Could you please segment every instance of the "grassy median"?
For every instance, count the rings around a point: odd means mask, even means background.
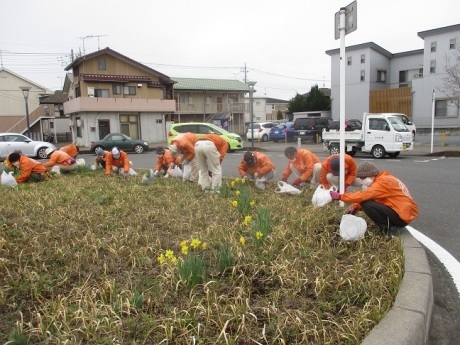
[[[387,243],[385,237],[368,232],[362,241],[345,243],[338,234],[340,217],[344,210],[332,205],[317,209],[310,204],[313,191],[307,189],[297,196],[274,194],[275,184],[262,192],[238,180],[225,180],[220,194],[203,193],[196,184],[182,182],[176,179],[156,179],[153,184],[141,184],[142,175],[128,179],[104,176],[102,171],[81,171],[56,177],[45,183],[21,185],[13,189],[1,187],[0,224],[0,342],[15,344],[212,344],[294,344],[298,343],[331,344],[359,344],[391,307],[404,273],[402,245],[397,238]]]

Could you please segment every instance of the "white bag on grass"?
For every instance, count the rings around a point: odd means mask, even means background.
[[[52,167],[51,172],[52,173],[56,173],[54,174],[60,175],[60,166],[56,165]]]
[[[293,186],[283,181],[279,181],[278,183],[278,187],[275,190],[276,193],[283,193],[287,194],[296,195],[301,193],[301,190],[300,190]]]
[[[149,173],[143,174],[142,179],[142,184],[151,184],[153,183],[155,178],[153,169],[151,169],[150,168]]]
[[[322,185],[320,184],[315,191],[312,197],[312,203],[314,206],[321,207],[326,205],[330,202],[332,201],[332,197],[330,195],[330,191],[336,191],[338,190],[334,187],[329,188],[331,189],[327,189]]]
[[[172,177],[182,177],[183,175],[183,173],[179,166],[176,165],[173,170],[172,168],[168,169],[167,174],[168,174]]]
[[[350,214],[346,214],[342,216],[340,224],[340,235],[344,240],[349,241],[356,241],[362,239],[367,229],[367,224],[365,219]]]
[[[86,165],[85,159],[84,158],[80,158],[76,160],[76,164],[79,166],[85,167]]]
[[[18,185],[17,181],[16,180],[13,176],[13,172],[7,173],[4,170],[1,175],[1,184],[8,187],[14,187]]]
[[[138,173],[132,168],[130,168],[128,172],[129,175],[132,176],[138,176]]]

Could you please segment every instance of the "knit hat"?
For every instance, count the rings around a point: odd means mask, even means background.
[[[96,155],[101,157],[102,156],[104,155],[104,151],[101,147],[97,147],[95,150]]]
[[[363,178],[375,176],[379,174],[380,174],[380,172],[377,167],[373,164],[367,161],[361,164],[360,164],[357,170],[356,176],[359,178]]]
[[[118,159],[120,156],[120,152],[118,148],[116,147],[115,146],[112,150],[112,154],[113,158]]]
[[[340,170],[340,158],[337,156],[333,156],[330,161],[330,165],[332,172],[333,175],[335,176],[339,176]]]
[[[244,155],[244,160],[248,166],[253,166],[255,163],[255,157],[253,153],[249,151],[247,151]]]
[[[163,155],[165,152],[165,150],[163,146],[157,146],[156,149],[156,154],[159,155]]]

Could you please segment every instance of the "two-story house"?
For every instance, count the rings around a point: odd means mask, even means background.
[[[444,79],[447,75],[445,68],[447,59],[451,58],[451,63],[455,63],[452,59],[459,54],[460,34],[460,25],[454,25],[420,32],[417,35],[424,40],[424,48],[417,50],[393,54],[372,42],[346,47],[345,52],[345,79],[346,91],[345,113],[347,119],[359,117],[365,112],[401,112],[412,118],[418,129],[431,129],[432,117],[433,91],[435,96],[434,125],[436,129],[451,128],[460,128],[459,95],[456,95],[456,102],[441,91],[443,87]],[[325,51],[331,58],[331,86],[332,118],[339,119],[340,91],[340,49]]]
[[[69,116],[69,124],[72,134],[73,142],[80,146],[90,146],[91,142],[102,138],[109,133],[122,133],[134,138],[140,138],[151,143],[166,141],[166,121],[175,111],[175,106],[173,86],[175,82],[170,77],[163,74],[109,48],[106,48],[77,58],[64,69],[72,72],[73,77],[70,83],[66,83],[64,92],[68,94],[70,100],[64,103],[64,114]]]
[[[266,97],[253,97],[253,116],[254,122],[259,122],[274,121],[278,120],[278,111],[281,111],[282,115],[282,119],[287,119],[288,106],[289,102],[284,100]],[[245,117],[246,122],[250,122],[250,115],[248,111]],[[246,97],[246,101],[249,105],[250,100]]]
[[[174,122],[211,122],[232,132],[239,133],[244,133],[245,94],[249,92],[249,86],[238,80],[216,79],[186,78],[177,78],[172,78],[177,82],[174,86],[174,96],[176,103],[176,112],[174,118]]]

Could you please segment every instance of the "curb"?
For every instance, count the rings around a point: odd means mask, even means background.
[[[419,242],[405,229],[400,233],[400,238],[404,248],[405,264],[405,273],[393,306],[381,321],[375,326],[362,343],[364,345],[411,345],[426,344],[428,339],[431,322],[431,318],[434,301],[433,300],[433,290],[432,277],[428,261],[425,250]]]

